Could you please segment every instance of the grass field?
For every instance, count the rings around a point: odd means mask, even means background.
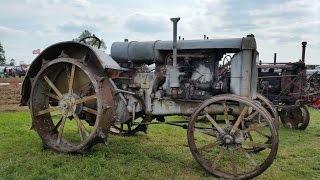
[[[193,157],[187,145],[186,130],[179,128],[166,125],[159,125],[149,126],[149,130],[147,135],[143,133],[133,137],[127,137],[109,136],[109,146],[101,145],[96,145],[88,155],[82,155],[60,154],[47,150],[43,150],[41,141],[35,131],[30,130],[31,124],[31,118],[28,112],[17,112],[13,113],[1,112],[0,117],[0,179],[215,179],[199,166]],[[280,133],[280,144],[278,154],[276,159],[270,168],[256,179],[320,179],[320,111],[311,109],[310,108],[311,120],[309,127],[304,131],[286,129],[281,126]],[[170,117],[173,119],[178,117]]]

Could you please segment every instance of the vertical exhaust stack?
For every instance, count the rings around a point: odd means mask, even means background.
[[[177,65],[177,24],[180,19],[180,17],[176,17],[178,18],[170,18],[170,19],[173,23],[173,67],[176,67]]]
[[[274,53],[274,65],[276,65],[277,59],[277,53]]]
[[[302,44],[302,60],[301,58],[302,62],[305,62],[305,51],[307,43],[308,42],[303,41]]]
[[[170,18],[170,19],[173,23],[173,61],[172,66],[169,71],[169,85],[171,89],[171,97],[174,98],[178,98],[178,89],[180,86],[179,76],[181,75],[181,74],[177,65],[177,24],[180,19],[179,17],[175,18]]]

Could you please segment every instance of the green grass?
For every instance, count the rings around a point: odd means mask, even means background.
[[[0,179],[215,179],[200,167],[192,156],[187,144],[186,131],[181,128],[164,125],[159,125],[149,126],[149,130],[147,135],[142,133],[132,137],[125,137],[109,136],[109,146],[101,145],[95,145],[88,155],[81,155],[61,154],[53,152],[49,150],[43,150],[41,141],[35,131],[30,130],[31,124],[31,118],[28,112],[19,112],[17,113],[0,113]],[[286,129],[281,126],[280,133],[280,144],[278,154],[276,159],[269,169],[256,179],[320,179],[320,111],[311,109],[310,108],[311,120],[309,127],[304,131]],[[178,117],[172,117],[168,119],[173,119]]]

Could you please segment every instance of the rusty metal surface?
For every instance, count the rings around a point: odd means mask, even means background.
[[[87,61],[89,58],[91,63],[95,64],[99,69],[106,69],[104,68],[119,70],[127,70],[122,68],[108,55],[102,51],[94,47],[85,44],[72,41],[67,42],[63,42],[52,45],[47,48],[38,55],[32,63],[26,75],[21,88],[21,93],[22,97],[21,102],[22,105],[27,105],[30,96],[31,84],[31,79],[35,77],[40,70],[43,65],[49,61],[56,58],[60,55],[63,50],[71,57],[80,61]]]
[[[286,65],[279,66],[275,65],[271,65],[278,68],[270,68],[270,65],[258,65],[259,73],[259,77],[258,77],[260,85],[260,89],[262,94],[275,103],[279,102],[290,103],[294,103],[298,100],[302,99],[309,93],[304,89],[307,81],[305,74],[305,67],[304,63],[299,62],[293,63],[288,64],[288,68],[281,68]]]
[[[256,152],[265,151],[267,155],[263,161],[258,163],[260,166],[238,173],[215,170],[202,160],[192,142],[196,139],[191,136],[194,128],[189,125],[188,134],[189,147],[195,157],[203,168],[217,177],[228,178],[252,178],[260,174],[268,168],[274,159],[278,146],[278,137],[274,123],[276,115],[270,116],[269,112],[261,105],[266,104],[271,112],[270,103],[265,100],[255,101],[257,90],[257,73],[256,62],[259,58],[255,39],[252,34],[242,38],[193,40],[177,40],[177,29],[174,28],[173,41],[123,42],[114,42],[111,48],[111,57],[100,50],[81,43],[73,42],[63,42],[51,46],[41,53],[32,64],[23,84],[22,91],[22,104],[28,102],[32,113],[33,127],[42,139],[45,146],[60,152],[83,152],[88,150],[96,143],[105,142],[109,132],[119,135],[133,135],[140,131],[147,132],[147,127],[153,119],[165,123],[165,116],[176,115],[191,116],[190,123],[202,123],[202,119],[209,122],[209,130],[200,130],[203,134],[216,138],[216,142],[228,151],[244,153],[249,163],[256,164],[247,152]],[[251,141],[250,134],[260,125],[270,129],[269,139],[259,143],[246,145],[244,141]],[[220,121],[216,120],[212,117],[224,117],[225,125],[219,127]],[[178,19],[172,19],[175,27]],[[224,69],[218,68],[221,61]],[[75,126],[63,127],[71,123]],[[75,132],[76,135],[71,136],[67,134]],[[141,117],[143,122],[138,121]]]
[[[95,66],[91,65],[85,66],[77,60],[69,58],[59,58],[46,63],[35,78],[31,92],[30,106],[33,120],[32,127],[40,136],[45,146],[60,152],[77,152],[82,153],[98,142],[103,142],[108,134],[110,127],[113,122],[115,103],[113,99],[111,89],[109,83],[100,79],[102,76],[101,72],[97,71]],[[78,128],[80,132],[80,140],[69,139],[67,134],[71,134],[64,127],[67,118],[78,124]],[[85,130],[84,121],[80,120],[86,112],[90,112],[92,123],[93,128]],[[61,71],[61,69],[68,68],[72,66],[73,71],[72,80],[68,77],[67,71]],[[57,123],[54,119],[55,116],[61,114],[60,122]],[[85,90],[89,85],[93,87],[92,93],[89,89]],[[94,94],[83,94],[83,92],[89,92]],[[53,114],[50,112],[57,112]]]
[[[305,63],[305,54],[306,42],[302,42],[302,60],[292,63],[279,63],[275,62],[272,64],[268,63],[264,64],[260,62],[257,66],[259,73],[259,86],[260,92],[274,103],[279,114],[282,122],[284,126],[291,128],[303,130],[308,126],[310,118],[308,114],[308,109],[305,108],[304,104],[312,103],[313,100],[317,100],[320,93],[320,89],[318,85],[318,78],[317,73],[314,74],[306,73],[307,71]]]
[[[279,113],[281,121],[284,125],[285,127],[294,129],[298,129],[302,130],[306,129],[309,124],[310,118],[310,116],[308,110],[305,105],[301,105],[303,106],[289,106],[283,107]]]
[[[276,127],[273,123],[271,116],[267,112],[262,110],[262,106],[249,99],[233,95],[218,95],[207,100],[200,104],[196,109],[194,114],[190,117],[190,121],[188,127],[188,141],[189,147],[193,155],[200,165],[209,172],[219,178],[232,179],[250,179],[260,174],[271,165],[276,156],[279,142]],[[217,117],[207,112],[207,108],[213,104],[225,104],[224,117],[223,121],[218,121]],[[259,141],[258,139],[254,139],[254,131],[259,129],[260,124],[264,124],[264,133],[267,133],[269,138]],[[233,108],[228,106],[231,104],[235,104],[242,106],[240,115],[233,118],[231,113]],[[266,152],[262,154],[254,153],[247,153],[251,151],[258,152],[256,151],[263,150]],[[256,162],[254,155],[263,159],[262,161]],[[241,156],[243,161],[241,163],[237,162]],[[248,138],[243,138],[244,133],[246,134]],[[239,128],[241,123],[243,128],[237,129]],[[202,114],[205,114],[204,119]],[[235,123],[230,124],[231,121]]]

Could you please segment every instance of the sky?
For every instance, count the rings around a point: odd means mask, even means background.
[[[1,0],[0,11],[0,41],[4,48],[7,61],[13,58],[17,62],[31,63],[36,56],[32,54],[32,50],[38,49],[42,50],[54,43],[71,40],[77,37],[86,29],[105,41],[107,46],[106,52],[109,53],[112,42],[123,41],[126,37],[129,41],[172,40],[172,26],[171,17],[180,17],[181,19],[178,24],[178,34],[186,39],[202,39],[205,34],[211,39],[218,38],[234,38],[244,37],[249,34],[255,34],[258,48],[262,62],[273,62],[274,53],[277,53],[277,61],[282,62],[294,62],[301,59],[301,41],[307,41],[306,58],[306,64],[320,64],[320,0],[253,0],[249,1],[239,0],[164,0],[158,1],[152,0],[34,0]]]

